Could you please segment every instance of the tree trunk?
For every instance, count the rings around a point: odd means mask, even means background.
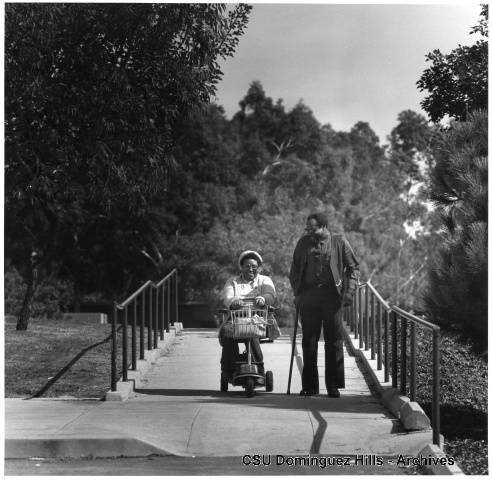
[[[24,296],[23,303],[22,307],[17,320],[16,330],[21,331],[27,330],[29,321],[30,313],[30,309],[32,301],[34,295],[35,279],[35,268],[31,262],[28,267],[27,278],[27,288]]]

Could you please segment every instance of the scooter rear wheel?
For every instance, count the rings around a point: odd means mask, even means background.
[[[255,395],[255,391],[254,387],[255,385],[255,381],[253,377],[247,377],[245,381],[245,388],[247,397],[252,397]]]
[[[221,372],[220,391],[223,392],[227,392],[228,390],[228,378],[225,372]]]
[[[265,377],[265,384],[266,392],[272,392],[273,390],[273,372],[271,371],[267,371]]]

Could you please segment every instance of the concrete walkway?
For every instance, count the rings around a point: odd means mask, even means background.
[[[271,394],[260,389],[254,398],[246,398],[242,387],[231,387],[229,392],[219,393],[220,375],[219,367],[220,351],[216,330],[186,329],[176,339],[171,351],[157,360],[127,402],[76,401],[45,399],[5,399],[6,429],[5,458],[105,456],[140,456],[152,454],[167,454],[183,456],[238,456],[258,454],[307,455],[355,455],[372,454],[388,456],[415,455],[431,440],[431,431],[409,433],[403,432],[398,421],[372,396],[353,356],[345,355],[346,386],[338,399],[328,398],[323,390],[319,396],[299,398],[301,358],[296,356],[290,396],[286,395],[291,346],[289,336],[282,336],[272,344],[262,344],[266,369],[274,371],[274,390]],[[319,356],[320,373],[323,378],[323,347],[320,343]]]

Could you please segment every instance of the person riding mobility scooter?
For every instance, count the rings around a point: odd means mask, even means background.
[[[260,346],[261,341],[272,341],[279,336],[280,332],[273,314],[276,297],[275,288],[270,277],[258,274],[263,258],[255,251],[247,250],[240,255],[238,263],[241,272],[239,276],[231,278],[227,281],[223,291],[224,303],[227,308],[219,311],[222,321],[219,332],[219,341],[223,348],[221,359],[221,391],[227,391],[229,382],[235,386],[243,386],[246,390],[248,396],[253,396],[257,387],[265,385],[266,391],[273,391],[273,375],[271,371],[265,372],[262,352]],[[246,351],[240,355],[238,343],[245,343]]]

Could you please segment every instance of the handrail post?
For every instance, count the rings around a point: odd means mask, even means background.
[[[170,332],[170,325],[171,305],[171,282],[167,281],[169,282],[166,282],[166,332]]]
[[[359,340],[359,348],[363,350],[364,332],[363,325],[364,323],[363,318],[362,297],[362,287],[358,287],[359,310],[359,329],[360,333]]]
[[[132,329],[132,369],[135,370],[137,369],[137,356],[136,335],[136,328],[137,306],[137,302],[135,298],[133,302],[134,308],[133,307]]]
[[[149,287],[148,309],[147,328],[147,350],[152,350],[152,287]]]
[[[145,359],[145,353],[144,355],[145,345],[145,290],[141,295],[141,301],[142,303],[141,308],[140,331],[140,359],[143,360]]]
[[[365,290],[365,324],[364,328],[365,332],[365,350],[369,350],[370,346],[369,341],[369,289],[368,285],[366,285]]]
[[[401,318],[401,349],[400,353],[401,359],[400,363],[401,367],[400,374],[400,391],[402,395],[406,395],[407,385],[407,318]]]
[[[164,314],[165,316],[164,309],[165,305],[164,304],[164,290],[165,284],[162,284],[159,291],[161,292],[160,299],[161,306],[160,325],[160,339],[164,341]]]
[[[178,304],[178,274],[176,270],[175,275],[175,315],[173,323],[173,326],[175,322],[179,322],[178,313],[179,315]]]
[[[410,373],[411,371],[410,378],[410,400],[415,402],[416,396],[416,353],[415,349],[416,337],[415,326],[414,322],[411,322],[410,335]]]
[[[113,311],[111,327],[112,346],[111,347],[111,391],[113,392],[117,391],[117,357],[116,353],[117,351],[117,337],[116,333],[117,315],[117,306],[116,302],[113,302]]]
[[[154,315],[153,319],[154,331],[154,335],[153,348],[158,348],[158,296],[158,292],[159,291],[155,290],[154,297]],[[154,290],[154,287],[151,287],[152,290]]]
[[[398,367],[398,363],[397,338],[397,313],[392,310],[392,337],[391,341],[392,355],[392,387],[397,388]]]
[[[381,319],[382,313],[381,308],[381,304],[382,303],[378,302],[377,307],[377,370],[381,370],[382,368],[382,330]]]
[[[371,293],[371,313],[370,332],[370,336],[371,356],[371,360],[375,360],[375,297],[372,291]]]
[[[359,331],[358,310],[359,312],[358,305],[358,297],[354,294],[352,301],[352,311],[354,326],[354,331],[355,339],[358,339],[359,335]]]
[[[384,317],[384,382],[389,382],[389,345],[388,347],[389,339],[389,314],[388,310],[385,310]]]
[[[170,316],[169,318],[170,326],[174,326],[174,319],[175,311],[174,307],[175,295],[175,289],[174,284],[175,286],[175,281],[174,277],[172,277],[170,282],[169,283],[170,297],[169,295],[170,303]]]
[[[128,336],[127,328],[128,324],[127,307],[125,307],[124,312],[123,324],[122,339],[122,374],[123,378],[121,379],[125,382],[128,381],[128,341],[127,334]]]
[[[433,433],[433,443],[440,446],[440,374],[440,361],[439,338],[439,330],[433,330],[433,395],[432,399],[433,403],[432,423]]]

